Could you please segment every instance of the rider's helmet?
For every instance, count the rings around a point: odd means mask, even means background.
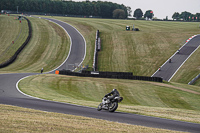
[[[113,92],[117,90],[115,89],[112,90]]]

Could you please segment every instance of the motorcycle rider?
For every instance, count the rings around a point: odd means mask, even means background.
[[[117,90],[118,89],[114,89],[109,93],[107,94],[103,97],[107,97],[108,101],[108,103],[116,97],[121,95],[119,93]]]

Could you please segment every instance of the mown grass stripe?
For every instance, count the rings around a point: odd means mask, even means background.
[[[16,61],[12,65],[5,68],[1,69],[1,72],[5,73],[6,72],[40,72],[41,68],[44,68],[44,72],[49,71],[54,69],[65,60],[68,54],[69,48],[70,48],[69,39],[67,35],[63,29],[58,26],[57,25],[45,20],[36,18],[29,18],[32,23],[33,33],[32,38],[29,44],[20,55]]]

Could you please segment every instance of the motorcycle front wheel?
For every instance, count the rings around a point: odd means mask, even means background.
[[[97,108],[98,111],[101,111],[102,109],[103,103],[100,103]]]
[[[114,112],[118,107],[118,103],[117,102],[113,102],[111,106],[109,108],[109,112]]]

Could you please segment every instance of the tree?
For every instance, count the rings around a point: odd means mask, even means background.
[[[120,19],[122,19],[126,18],[125,11],[121,9],[115,9],[113,12],[113,18]]]
[[[131,8],[132,7],[127,6],[127,10],[128,16],[131,16],[132,11]]]
[[[200,21],[200,13],[196,13],[197,22],[198,21]]]
[[[135,10],[134,13],[133,17],[136,17],[136,19],[140,19],[143,15],[143,13],[141,9],[139,8]]]
[[[151,19],[152,19],[154,15],[152,10],[147,10],[144,15],[144,18]]]
[[[172,17],[173,19],[174,21],[174,19],[178,20],[180,15],[178,12],[175,12]]]
[[[81,2],[76,2],[71,0],[65,1],[67,0],[0,0],[0,11],[2,10],[6,10],[17,11],[17,6],[19,6],[20,13],[21,12],[35,12],[48,13],[52,13],[66,15],[75,15],[90,16],[90,15],[94,16],[98,16],[104,18],[112,18],[113,16],[113,11],[116,9],[122,9],[125,13],[125,17],[129,16],[128,15],[128,9],[130,12],[130,8],[125,6],[122,3],[121,5],[116,3],[109,2],[95,1],[85,0]]]
[[[181,18],[185,21],[189,21],[192,15],[190,12],[184,11],[186,12],[182,12],[180,15],[180,19]]]

